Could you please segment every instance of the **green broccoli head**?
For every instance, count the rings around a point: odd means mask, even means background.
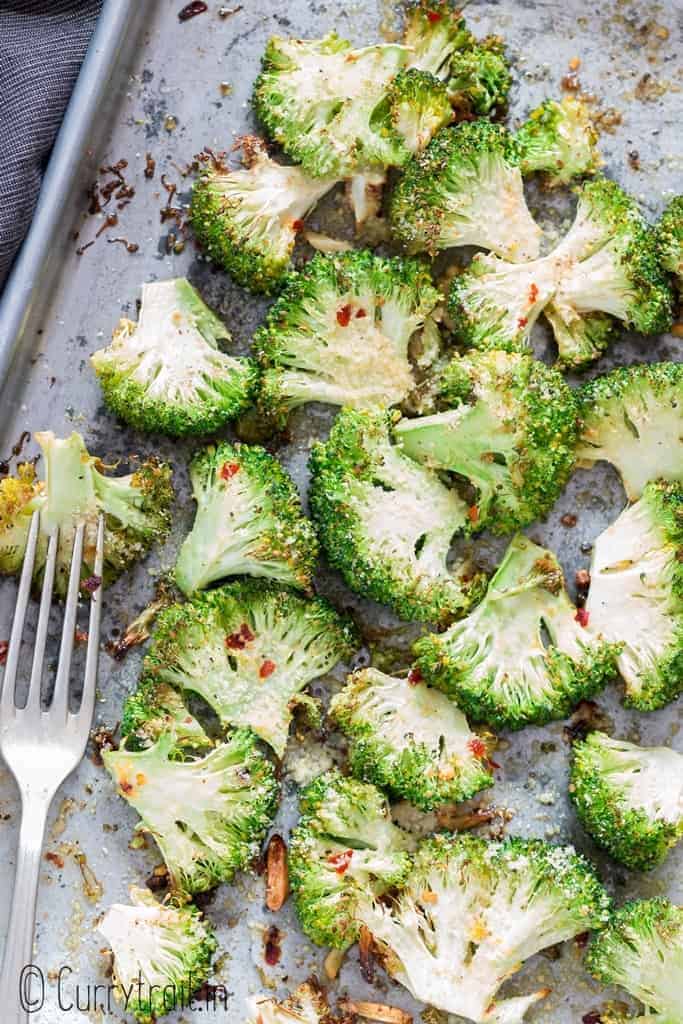
[[[373,129],[392,143],[394,150],[390,163],[395,166],[400,166],[408,162],[412,155],[423,150],[440,129],[449,124],[454,116],[446,85],[434,75],[426,71],[411,68],[399,73],[389,86],[385,94],[373,111],[370,122]]]
[[[512,541],[480,605],[464,620],[453,625],[445,633],[428,635],[417,640],[414,649],[421,676],[447,693],[472,720],[487,722],[499,728],[517,729],[566,717],[574,706],[603,688],[616,675],[615,660],[620,648],[585,630],[566,592],[562,570],[554,554],[520,535]]]
[[[523,175],[542,171],[546,182],[551,187],[568,184],[576,178],[595,173],[603,163],[597,148],[598,135],[586,104],[576,97],[566,96],[561,101],[547,100],[532,112],[515,136],[521,150],[521,166]]]
[[[257,116],[273,140],[277,141],[289,156],[315,177],[330,175],[348,177],[357,172],[381,166],[390,166],[403,156],[394,134],[387,136],[372,124],[373,114],[396,75],[409,66],[411,51],[406,47],[393,44],[376,45],[354,50],[349,42],[331,33],[322,39],[314,40],[274,37],[268,42],[254,93],[254,105]]]
[[[255,145],[249,146],[249,163],[248,167],[231,170],[220,164],[206,165],[194,186],[190,209],[190,219],[196,238],[209,258],[226,270],[240,284],[254,292],[272,293],[278,289],[289,268],[297,234],[303,226],[303,220],[321,198],[337,184],[339,178],[331,176],[312,178],[299,167],[282,165],[270,158],[263,144]]]
[[[313,979],[301,985],[283,1001],[279,1002],[273,998],[264,996],[254,999],[254,1017],[247,1024],[336,1024],[324,993]]]
[[[455,246],[476,245],[490,250],[508,259],[522,261],[536,258],[539,250],[540,229],[531,217],[525,201],[517,146],[503,127],[483,120],[442,129],[422,153],[413,158],[391,193],[388,212],[392,229],[399,242],[411,253],[427,251],[431,253]]]
[[[614,523],[599,536],[594,544],[591,568],[591,584],[586,607],[589,630],[623,647],[616,663],[625,684],[625,705],[643,711],[650,711],[663,707],[683,692],[683,484],[655,481],[646,486],[640,499],[625,509]]]
[[[111,345],[94,353],[91,359],[107,404],[118,416],[138,429],[180,436],[214,433],[242,413],[250,402],[256,385],[256,371],[252,361],[224,355],[219,346],[230,339],[229,331],[185,278],[143,284],[140,315],[137,324],[124,318],[115,330]]]
[[[675,277],[679,289],[683,289],[683,196],[677,196],[669,203],[656,228],[657,242],[660,261],[665,270]]]
[[[525,960],[542,949],[604,924],[609,911],[609,901],[590,864],[570,847],[556,847],[540,840],[511,838],[499,844],[470,836],[440,834],[421,843],[408,882],[391,905],[368,899],[359,909],[360,918],[382,950],[386,969],[418,999],[446,1012],[479,1022],[521,1022],[526,1008],[549,993],[547,989],[513,1000],[498,1000],[498,990],[505,979],[516,972]]]
[[[179,693],[169,684],[151,675],[143,678],[138,686],[128,697],[124,705],[121,724],[121,734],[128,750],[141,750],[153,745],[163,733],[172,731],[175,735],[178,756],[182,758],[187,748],[198,749],[211,747],[211,742],[201,725],[189,711]]]
[[[404,620],[447,621],[462,613],[481,593],[481,577],[473,576],[462,562],[451,571],[446,564],[453,536],[468,523],[466,504],[433,473],[408,458],[391,440],[392,415],[385,411],[358,411],[345,409],[337,417],[328,440],[313,447],[311,458],[312,477],[310,499],[312,513],[330,564],[341,572],[352,590],[391,606]]]
[[[599,981],[607,985],[618,985],[643,1003],[647,1011],[660,1016],[642,1018],[663,1024],[679,1024],[683,1019],[683,997],[680,980],[683,975],[683,907],[674,906],[664,898],[629,901],[615,912],[607,928],[594,938],[586,957],[586,966]]]
[[[582,185],[575,221],[569,232],[554,252],[547,259],[554,261],[558,269],[558,282],[554,297],[555,306],[567,319],[593,312],[602,312],[615,317],[628,327],[644,334],[664,333],[671,328],[673,296],[672,290],[659,261],[656,233],[645,222],[635,201],[613,181],[599,177]]]
[[[581,437],[577,450],[577,458],[584,467],[603,460],[617,467],[630,502],[640,497],[649,480],[659,479],[683,482],[683,461],[680,456],[680,440],[683,435],[683,363],[663,362],[620,367],[583,385],[579,392],[579,407],[582,423]]]
[[[291,275],[283,292],[272,308],[266,323],[256,335],[256,347],[263,370],[259,401],[262,411],[282,425],[292,409],[310,400],[360,408],[399,403],[415,386],[408,350],[410,340],[441,299],[428,270],[421,262],[382,258],[364,250],[329,256],[318,254],[299,272]]]
[[[558,350],[556,367],[563,370],[579,370],[598,359],[607,349],[617,335],[617,320],[608,314],[600,312],[591,312],[580,315],[568,307],[559,309],[552,300],[543,308],[543,314],[550,323]]]
[[[360,644],[351,621],[339,615],[328,602],[320,598],[308,599],[263,580],[247,580],[209,591],[184,604],[171,606],[160,615],[151,648],[144,662],[143,675],[158,684],[166,684],[183,693],[196,693],[214,710],[222,724],[250,728],[282,757],[287,742],[294,699],[315,679],[325,674],[340,661],[349,659]]]
[[[81,578],[92,581],[92,586],[108,585],[147,553],[153,543],[164,539],[170,527],[170,508],[173,497],[170,468],[151,459],[141,464],[133,474],[118,477],[105,475],[101,461],[88,453],[82,437],[74,432],[68,439],[57,439],[52,432],[38,432],[34,436],[41,449],[46,480],[37,482],[33,467],[21,466],[17,478],[5,478],[0,487],[0,574],[16,573],[21,569],[32,513],[40,510],[40,535],[35,567],[35,579],[39,582],[45,562],[49,537],[57,528],[59,532],[55,584],[55,591],[63,597],[68,585],[74,536],[78,525],[83,522],[85,529]],[[94,577],[98,519],[102,513],[105,520],[104,566],[103,581]]]
[[[411,49],[410,66],[429,72],[442,79],[447,79],[453,62],[461,51],[472,47],[474,40],[458,10],[447,0],[415,0],[407,8],[403,42]]]
[[[115,904],[109,908],[97,928],[109,944],[114,958],[114,994],[126,1013],[131,1013],[140,1024],[151,1024],[163,1015],[188,1004],[191,996],[204,984],[211,972],[212,961],[218,945],[212,928],[196,907],[177,899],[159,904],[148,890],[132,886],[130,893],[131,905]]]
[[[190,474],[197,510],[193,528],[181,547],[175,572],[177,584],[187,596],[225,577],[243,574],[267,578],[302,589],[309,589],[317,556],[317,541],[312,526],[303,514],[299,497],[292,481],[274,457],[260,447],[238,444],[221,443],[198,454],[191,463]]]
[[[570,791],[580,819],[590,835],[620,863],[637,870],[651,870],[664,860],[669,851],[683,836],[683,755],[667,747],[645,748],[629,742],[613,739],[601,732],[591,732],[584,741],[574,743]]]
[[[457,51],[452,57],[447,85],[450,100],[458,116],[497,116],[506,110],[512,79],[503,44],[499,37],[491,36],[465,49]]]
[[[441,693],[426,686],[413,674],[401,680],[371,668],[350,675],[346,688],[333,698],[330,711],[334,720],[351,741],[350,762],[353,775],[386,790],[394,799],[405,799],[426,812],[443,804],[468,799],[493,782],[487,759],[487,743],[471,731],[462,712]]]
[[[375,786],[344,777],[335,769],[318,777],[303,790],[301,797],[301,817],[291,836],[289,851],[289,875],[298,915],[304,933],[318,945],[344,949],[358,939],[360,925],[357,916],[358,903],[364,899],[369,900],[402,883],[410,870],[410,837],[391,822],[388,802]]]
[[[240,729],[231,734],[226,741],[205,755],[184,761],[178,760],[176,738],[173,732],[162,733],[152,747],[137,751],[122,748],[103,752],[103,761],[118,787],[118,791],[142,818],[137,830],[152,833],[166,864],[173,887],[191,894],[205,891],[224,881],[230,881],[237,870],[246,868],[256,856],[277,809],[278,787],[273,766],[258,750],[256,738],[249,729]]]
[[[453,359],[441,373],[440,388],[445,410],[430,416],[400,420],[395,433],[404,453],[432,470],[446,470],[466,479],[477,493],[476,504],[470,510],[470,521],[477,529],[488,527],[499,533],[509,533],[545,515],[557,498],[572,469],[577,431],[577,411],[573,393],[559,373],[526,355],[499,351],[473,353]]]

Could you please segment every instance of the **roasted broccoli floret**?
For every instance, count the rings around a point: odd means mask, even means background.
[[[540,229],[531,217],[525,201],[517,146],[503,127],[483,120],[442,129],[422,153],[413,158],[393,190],[389,200],[389,218],[394,235],[409,253],[433,252],[455,246],[477,245],[490,250],[509,260],[533,260],[539,252]]]
[[[460,52],[473,46],[474,40],[458,10],[447,0],[416,0],[407,9],[403,42],[411,49],[410,66],[430,72],[442,79],[448,78],[452,60]]]
[[[663,707],[683,692],[683,484],[660,482],[647,484],[639,501],[627,508],[595,541],[590,572],[591,584],[585,610],[590,630],[623,647],[617,663],[625,685],[625,705],[643,711],[650,711]]]
[[[137,830],[152,833],[165,861],[173,887],[191,893],[206,891],[221,882],[231,880],[237,870],[246,868],[259,851],[260,845],[274,817],[277,806],[278,787],[273,766],[258,750],[256,738],[249,729],[240,729],[231,734],[225,742],[204,756],[185,761],[177,760],[176,736],[171,732],[161,734],[153,746],[137,751],[122,748],[103,752],[103,761],[123,796],[142,818]]]
[[[298,273],[293,274],[256,337],[256,347],[264,372],[259,396],[262,410],[282,425],[291,410],[309,400],[361,408],[399,403],[415,385],[408,350],[411,338],[442,298],[434,286],[428,268],[420,262],[381,258],[367,251],[356,251],[330,256],[318,254]]]
[[[579,177],[594,174],[602,163],[597,147],[598,135],[586,104],[578,98],[567,96],[560,101],[547,100],[534,110],[517,132],[515,137],[521,149],[521,166],[523,174],[542,172],[548,186],[564,185]]]
[[[152,746],[163,732],[174,732],[179,757],[183,757],[186,748],[199,749],[211,747],[211,742],[202,726],[187,708],[181,696],[173,687],[149,674],[128,697],[124,706],[121,724],[121,733],[126,742],[126,750],[137,750]]]
[[[676,906],[663,898],[629,901],[614,914],[607,928],[594,938],[586,957],[586,966],[599,981],[607,985],[618,985],[643,1003],[647,1011],[659,1016],[642,1018],[655,1024],[683,1024],[683,992],[680,981],[683,974],[683,907]]]
[[[330,709],[332,717],[351,741],[350,764],[354,775],[383,789],[396,799],[405,799],[423,810],[431,810],[444,803],[466,800],[493,782],[487,759],[487,743],[471,731],[463,714],[443,694],[424,685],[414,672],[406,678],[396,678],[369,667],[350,676],[345,688],[333,698]]]
[[[190,465],[190,475],[197,511],[193,528],[181,547],[176,568],[176,583],[187,596],[225,577],[244,574],[273,579],[305,590],[309,587],[317,556],[317,543],[312,526],[303,515],[300,500],[293,483],[276,459],[260,447],[224,443],[207,448],[196,456]]]
[[[616,674],[615,661],[619,648],[588,632],[580,623],[580,618],[566,591],[562,570],[554,554],[520,535],[511,542],[482,602],[466,619],[451,626],[445,633],[428,635],[417,640],[414,649],[421,676],[447,693],[472,720],[488,722],[498,727],[515,729],[566,717],[575,705],[604,687]]]
[[[579,317],[567,309],[559,310],[552,299],[543,310],[543,314],[550,324],[558,350],[558,357],[555,365],[562,370],[580,369],[599,358],[616,338],[618,333],[618,321],[608,314],[600,312],[585,313]]]
[[[114,333],[111,345],[94,353],[91,360],[103,391],[105,401],[118,416],[138,429],[178,436],[213,433],[242,413],[250,402],[256,385],[256,371],[252,361],[224,355],[219,346],[230,339],[229,331],[185,278],[144,284],[138,323],[122,318]]]
[[[315,944],[344,949],[351,945],[359,936],[360,924],[356,917],[359,900],[368,900],[403,882],[410,868],[410,837],[391,822],[388,803],[382,793],[372,785],[346,778],[331,770],[315,779],[301,794],[301,819],[292,833],[289,851],[289,875],[298,915],[304,932]]]
[[[539,951],[603,924],[609,912],[609,900],[589,863],[570,847],[556,847],[542,841],[512,838],[498,844],[474,837],[440,834],[421,843],[407,884],[392,904],[366,900],[359,908],[360,918],[381,948],[387,970],[418,999],[446,1012],[478,1022],[519,1024],[529,1006],[549,993],[547,989],[512,1000],[498,1000],[497,993],[504,980],[516,972],[524,961]]]
[[[170,508],[173,498],[170,468],[153,459],[143,462],[133,474],[118,477],[105,475],[103,462],[88,453],[82,437],[74,431],[68,439],[57,439],[52,432],[38,432],[34,436],[41,449],[45,471],[45,481],[38,481],[33,465],[20,465],[17,478],[5,478],[0,485],[0,574],[14,574],[20,570],[27,542],[31,518],[35,511],[40,511],[40,535],[35,567],[36,582],[41,577],[46,558],[49,536],[59,529],[55,585],[56,592],[63,597],[68,585],[74,536],[78,525],[83,522],[85,530],[81,576],[94,589],[102,583],[108,585],[147,553],[153,543],[164,539],[170,527]],[[104,567],[103,580],[93,577],[98,523],[101,513],[105,520]]]
[[[140,1024],[151,1024],[163,1015],[188,1005],[190,998],[206,981],[211,972],[212,960],[218,946],[212,927],[202,916],[197,908],[180,900],[171,900],[160,904],[148,890],[132,886],[130,893],[131,905],[115,904],[110,907],[97,927],[109,944],[114,957],[113,970],[114,995],[126,1013],[131,1013]]]
[[[501,39],[496,36],[491,36],[468,48],[454,53],[450,65],[450,72],[447,85],[450,100],[458,116],[496,116],[506,109],[512,78]]]
[[[340,660],[348,660],[360,644],[351,621],[340,616],[324,598],[308,599],[265,581],[249,580],[212,590],[186,603],[173,606],[161,613],[151,648],[144,662],[143,673],[149,679],[168,684],[182,692],[198,694],[214,710],[222,724],[249,727],[282,757],[286,746],[292,715],[292,702],[310,682],[329,671]]]
[[[281,1003],[270,997],[261,997],[254,1000],[254,1017],[248,1024],[335,1024],[325,995],[312,980],[301,985]]]
[[[326,442],[314,445],[311,456],[311,509],[327,557],[353,590],[390,606],[405,620],[446,621],[463,612],[481,591],[481,577],[473,576],[462,562],[449,571],[447,560],[453,536],[468,523],[467,505],[435,475],[406,456],[391,440],[392,415],[384,411],[341,411]]]
[[[683,363],[653,363],[620,367],[583,385],[579,392],[579,407],[582,423],[581,437],[577,450],[577,457],[581,465],[588,466],[603,459],[617,468],[630,501],[638,500],[649,480],[683,481],[683,458],[681,454],[681,440],[683,436]]]
[[[208,256],[232,275],[237,282],[255,292],[271,293],[278,289],[289,268],[297,234],[303,226],[303,220],[321,198],[337,184],[339,178],[332,176],[312,178],[299,167],[280,164],[269,157],[263,144],[251,143],[248,149],[249,163],[248,167],[231,170],[219,164],[206,166],[194,186],[190,210],[190,220],[197,239]]]
[[[677,196],[668,205],[656,228],[658,248],[660,261],[665,270],[675,277],[679,290],[683,290],[683,196]]]
[[[370,122],[373,129],[392,143],[393,153],[384,161],[393,166],[400,166],[408,162],[412,155],[422,151],[440,129],[449,124],[453,118],[453,111],[446,86],[438,78],[426,71],[411,68],[398,74],[389,86],[384,96],[373,111]]]
[[[574,743],[570,791],[580,819],[590,835],[617,860],[628,867],[638,870],[651,870],[664,860],[669,851],[683,836],[683,755],[667,747],[644,747],[610,737],[601,732],[591,732],[585,740]]]
[[[476,501],[469,511],[470,525],[477,529],[488,527],[499,533],[509,533],[545,515],[556,500],[572,469],[577,430],[577,411],[573,393],[559,373],[526,355],[496,351],[455,357],[442,372],[439,384],[444,411],[423,417],[399,421],[395,435],[405,454],[431,469],[451,471],[464,478],[476,490]]]

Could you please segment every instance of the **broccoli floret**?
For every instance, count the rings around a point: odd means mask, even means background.
[[[640,497],[648,481],[656,479],[683,481],[683,460],[679,451],[683,434],[683,364],[666,362],[620,367],[583,385],[579,392],[579,407],[582,423],[581,439],[577,451],[578,461],[585,466],[604,460],[615,466],[619,472],[629,500],[634,501]]]
[[[512,79],[503,44],[499,37],[491,36],[468,48],[457,52],[452,57],[447,85],[450,100],[458,116],[496,116],[505,111]]]
[[[403,43],[411,49],[410,66],[430,72],[443,80],[448,77],[452,61],[458,53],[473,46],[474,40],[458,10],[447,0],[416,0],[407,9]]]
[[[226,741],[206,755],[185,761],[177,760],[176,738],[173,732],[161,734],[153,746],[137,752],[123,748],[103,752],[103,761],[123,796],[143,819],[136,829],[152,834],[163,856],[174,888],[192,893],[205,891],[224,881],[230,881],[237,870],[246,868],[259,851],[260,845],[275,815],[278,799],[278,787],[273,766],[258,750],[255,736],[247,729],[240,729],[231,734]]]
[[[442,129],[422,153],[413,158],[393,190],[389,200],[389,218],[394,235],[409,253],[433,252],[455,246],[476,245],[490,250],[508,259],[520,261],[534,259],[539,251],[540,229],[531,217],[525,201],[517,146],[503,127],[486,121],[477,121]]]
[[[194,458],[190,467],[190,475],[197,511],[193,528],[181,547],[175,572],[177,585],[188,595],[228,576],[244,574],[268,578],[303,589],[309,588],[317,556],[317,543],[312,526],[304,516],[294,484],[275,458],[258,446],[223,443],[206,449]]]
[[[331,256],[317,254],[299,273],[291,274],[284,291],[270,311],[266,325],[257,333],[256,346],[263,370],[259,405],[282,426],[291,410],[309,400],[358,407],[396,404],[415,386],[408,353],[409,341],[441,299],[427,267],[418,261],[380,258],[367,251],[355,251]]]
[[[607,985],[619,985],[644,1004],[646,1010],[661,1016],[642,1018],[663,1024],[681,1024],[683,1020],[683,992],[680,982],[683,972],[683,908],[673,905],[663,897],[645,900],[637,900],[626,903],[614,914],[607,928],[594,938],[586,957],[586,966],[599,981]]]
[[[419,639],[414,646],[418,667],[424,678],[446,692],[470,718],[504,728],[517,729],[529,724],[541,724],[566,717],[575,705],[604,687],[616,673],[615,660],[619,648],[590,633],[579,624],[577,613],[566,592],[562,570],[554,554],[520,535],[511,542],[482,602],[466,619],[451,626],[445,633],[428,635]]]
[[[404,156],[393,135],[389,136],[372,124],[373,114],[395,76],[410,65],[411,52],[407,47],[393,44],[371,46],[353,50],[349,42],[332,33],[319,41],[277,37],[270,38],[263,59],[261,73],[255,85],[254,104],[257,116],[274,140],[311,175],[347,177],[359,171],[392,165]]]
[[[447,409],[430,416],[401,420],[396,427],[396,437],[405,454],[433,470],[447,470],[465,478],[477,493],[476,504],[470,508],[469,521],[476,529],[488,527],[499,533],[509,533],[545,515],[558,496],[572,469],[577,430],[577,411],[573,393],[559,373],[526,355],[494,351],[457,357],[442,371],[440,383],[442,401]]]
[[[589,629],[622,646],[617,665],[625,684],[625,705],[643,711],[650,711],[663,707],[683,692],[683,484],[660,482],[647,484],[639,501],[627,508],[595,541],[590,572],[591,584],[586,607]]]
[[[683,836],[683,756],[668,747],[643,747],[624,741],[613,739],[601,732],[591,732],[584,741],[574,743],[570,791],[580,819],[589,834],[619,862],[636,870],[651,870],[664,860],[669,851]]]
[[[494,782],[487,761],[488,744],[471,731],[463,714],[442,694],[410,676],[406,679],[395,678],[372,668],[351,675],[344,690],[333,698],[330,709],[333,719],[351,740],[350,763],[354,775],[385,790],[395,799],[405,799],[421,809],[429,811],[444,803],[466,800]]]
[[[343,777],[335,770],[320,776],[307,786],[301,796],[301,819],[292,833],[289,851],[289,875],[298,915],[304,932],[315,944],[345,949],[359,937],[360,924],[356,917],[359,900],[381,895],[390,888],[403,882],[410,868],[410,837],[391,822],[387,800],[375,786]]]
[[[665,270],[674,276],[679,289],[683,289],[683,196],[677,196],[668,205],[656,228],[658,248],[660,261]]]
[[[35,580],[39,582],[45,562],[49,536],[59,528],[55,589],[61,597],[66,593],[70,571],[74,534],[79,523],[86,525],[81,574],[84,580],[92,579],[92,586],[108,585],[147,553],[153,543],[164,539],[170,528],[170,508],[173,498],[170,468],[152,459],[142,463],[133,474],[117,477],[105,475],[101,461],[88,453],[82,437],[74,431],[68,439],[57,439],[52,432],[38,432],[34,436],[42,451],[45,481],[37,481],[33,467],[21,466],[17,478],[6,478],[0,487],[0,574],[18,573],[22,563],[32,514],[40,510],[40,535],[35,567]],[[105,517],[104,569],[102,581],[93,577],[99,514]]]
[[[131,1013],[140,1024],[151,1024],[163,1015],[189,1004],[190,997],[204,984],[211,972],[212,961],[218,945],[212,928],[196,907],[176,899],[159,904],[148,890],[132,886],[130,892],[131,905],[117,904],[111,906],[97,927],[109,944],[114,958],[113,971],[114,995],[126,1013]]]
[[[179,756],[188,748],[200,749],[209,747],[212,743],[201,725],[189,711],[180,695],[171,685],[151,676],[143,679],[136,689],[128,697],[124,706],[121,724],[121,734],[128,750],[140,750],[153,745],[162,733],[173,731]]]
[[[547,100],[534,110],[517,132],[515,137],[521,149],[521,166],[523,175],[541,171],[548,186],[566,185],[576,178],[595,173],[603,163],[597,148],[598,135],[586,104],[578,98],[568,96],[559,101]]]
[[[384,96],[373,111],[370,123],[374,130],[392,142],[394,152],[390,161],[392,166],[400,166],[408,162],[412,155],[422,151],[440,129],[449,124],[454,116],[446,86],[438,78],[426,71],[411,68],[398,74],[389,86]]]
[[[248,167],[230,170],[219,164],[206,166],[194,186],[190,210],[190,220],[197,239],[208,256],[232,275],[237,282],[255,292],[272,293],[278,289],[289,268],[297,234],[303,226],[303,220],[321,198],[337,184],[339,178],[331,176],[312,178],[299,167],[283,165],[271,159],[262,143],[252,143],[248,147]]]
[[[570,847],[556,847],[540,840],[513,838],[499,844],[475,837],[441,834],[422,842],[406,887],[400,892],[393,905],[367,901],[359,908],[360,918],[381,948],[387,970],[417,998],[441,1010],[478,1022],[520,1023],[528,1006],[548,994],[548,989],[514,1000],[497,1001],[497,993],[504,980],[517,971],[524,960],[543,949],[605,923],[610,903],[590,864]]]
[[[435,475],[406,456],[390,439],[392,415],[385,411],[358,411],[346,409],[338,415],[327,442],[314,445],[311,458],[310,508],[330,564],[342,573],[350,589],[393,607],[400,617],[410,620],[446,622],[464,611],[481,593],[481,577],[472,575],[462,562],[449,570],[447,560],[453,536],[468,523],[467,505]]]
[[[254,1017],[249,1024],[335,1024],[327,999],[313,979],[301,985],[281,1003],[270,997],[262,997],[254,1000]]]
[[[250,402],[256,385],[256,371],[252,361],[224,355],[218,345],[231,339],[229,331],[184,277],[172,280],[145,284],[142,288],[142,303],[138,323],[123,318],[114,333],[111,345],[94,353],[91,360],[103,391],[105,401],[118,416],[138,429],[178,436],[213,433],[242,413]]]
[[[307,599],[265,581],[249,580],[212,590],[187,603],[173,606],[160,615],[152,646],[144,662],[143,673],[150,679],[200,696],[214,710],[222,724],[249,727],[281,756],[285,751],[292,715],[291,702],[310,682],[328,672],[337,662],[349,659],[360,644],[351,621],[339,615],[324,598]]]
[[[617,335],[618,320],[608,314],[599,312],[587,313],[580,315],[570,308],[558,309],[552,300],[543,308],[543,314],[550,323],[558,350],[558,357],[555,365],[562,370],[580,369],[598,359],[607,349]]]

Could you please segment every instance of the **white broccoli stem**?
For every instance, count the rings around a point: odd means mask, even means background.
[[[667,747],[644,748],[628,742],[603,737],[596,752],[599,760],[596,768],[608,786],[617,791],[625,807],[633,810],[644,809],[650,819],[656,819],[675,824],[683,821],[683,755]]]
[[[347,181],[346,186],[347,194],[354,216],[357,228],[361,226],[371,219],[378,217],[381,209],[383,188],[386,181],[387,172],[383,170],[376,171],[366,171],[355,175]]]
[[[510,998],[496,1003],[488,1010],[484,1019],[485,1024],[522,1024],[528,1010],[539,1001],[547,997],[550,991],[549,989],[542,989],[528,996]]]
[[[575,263],[560,276],[556,299],[559,308],[569,307],[580,314],[599,311],[610,314],[621,320],[627,320],[629,312],[632,287],[611,244],[607,244],[583,261]]]
[[[66,533],[73,533],[76,521],[92,521],[96,518],[98,507],[92,466],[93,460],[88,453],[81,436],[75,432],[67,439],[57,439],[52,432],[39,432],[34,435],[41,448],[45,462],[46,500],[42,512],[42,529],[49,534],[56,526]]]

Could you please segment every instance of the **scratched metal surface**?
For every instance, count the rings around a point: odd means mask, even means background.
[[[189,447],[162,439],[132,434],[105,412],[87,357],[108,338],[120,315],[134,313],[141,281],[187,274],[223,314],[241,348],[261,320],[265,306],[210,269],[189,245],[178,255],[168,255],[159,210],[165,201],[158,174],[167,173],[187,191],[176,170],[205,145],[227,149],[235,136],[254,129],[248,101],[259,57],[271,33],[319,35],[333,29],[361,44],[378,38],[381,22],[393,23],[393,11],[376,0],[345,5],[324,0],[245,0],[243,9],[229,18],[220,19],[217,0],[211,0],[207,13],[182,25],[177,18],[180,0],[146,4],[146,20],[130,70],[122,68],[109,104],[113,109],[83,159],[83,178],[66,199],[63,235],[54,255],[63,264],[53,300],[33,311],[23,341],[24,359],[7,381],[0,401],[0,456],[4,457],[23,430],[82,431],[90,449],[109,461],[155,451],[175,466],[178,501],[170,541],[107,594],[104,640],[123,628],[151,597],[156,572],[169,566],[193,515],[185,469]],[[642,200],[649,216],[655,217],[672,191],[680,191],[681,4],[593,3],[588,0],[471,3],[466,15],[477,34],[499,31],[506,39],[516,72],[511,104],[511,124],[547,95],[558,95],[571,58],[579,56],[581,87],[623,115],[613,134],[603,135],[606,170]],[[55,973],[64,965],[74,971],[62,984],[61,1005],[76,1004],[76,984],[84,1004],[93,985],[106,982],[100,950],[103,940],[92,930],[106,905],[124,898],[130,883],[141,883],[160,860],[152,848],[135,852],[128,847],[136,817],[115,794],[109,778],[87,758],[58,796],[71,801],[45,848],[64,856],[63,868],[45,861],[38,906],[35,961],[45,974],[45,1004],[33,1018],[41,1024],[83,1019],[77,1008],[61,1008]],[[572,841],[593,856],[616,899],[665,893],[683,900],[683,845],[656,872],[643,877],[612,866],[585,839],[566,800],[567,749],[561,723],[506,738],[495,785],[485,798],[515,812],[507,831]],[[282,962],[266,968],[262,955],[262,927],[275,922],[263,908],[263,880],[246,874],[231,887],[221,887],[208,909],[224,950],[218,978],[230,992],[227,1011],[219,1008],[215,1018],[241,1022],[246,1019],[246,997],[265,988],[280,992],[314,972],[322,977],[322,952],[301,939],[290,904],[274,919],[285,932]],[[617,514],[625,499],[614,474],[604,467],[576,474],[546,522],[528,531],[556,549],[571,580],[576,568],[588,565],[587,545]],[[537,957],[515,978],[509,991],[526,992],[542,983],[554,993],[528,1019],[567,1024],[600,1005],[605,996],[582,972],[578,949],[572,943],[557,960]],[[84,188],[100,164],[126,158],[128,179],[138,191],[115,231],[141,246],[135,256],[101,238],[79,259],[76,246],[94,237],[99,218],[85,216]],[[353,598],[332,575],[321,574],[320,588],[344,605],[356,608],[372,642],[399,667],[406,664],[410,632],[385,611]],[[611,691],[598,700],[618,734],[644,743],[669,743],[682,750],[681,703],[648,717],[624,712]],[[283,781],[284,800],[277,827],[285,833],[295,817],[297,785],[327,766],[337,749],[291,739]],[[119,717],[123,696],[135,683],[142,651],[132,651],[122,664],[103,651],[97,721],[111,727]],[[15,787],[0,765],[0,936],[10,896],[18,821]],[[291,440],[278,454],[304,490],[306,458],[312,438],[325,434],[332,417],[327,409],[313,408],[295,418]],[[379,998],[421,1012],[401,989],[379,974],[374,989],[361,980],[353,950],[329,994]],[[674,339],[622,339],[601,364],[681,357],[681,342]],[[559,203],[531,194],[533,206],[551,230],[570,212],[566,196]],[[102,890],[88,898],[74,857],[75,846],[84,854]],[[0,637],[7,636],[14,592],[12,582],[0,583]],[[153,181],[143,176],[146,151],[153,153],[158,169]],[[92,1021],[121,1020],[121,1013],[83,1010]],[[327,694],[344,676],[321,681],[317,690]],[[561,525],[565,512],[579,516],[575,529]],[[494,549],[481,544],[482,558],[491,562]],[[78,209],[78,243],[71,210]]]

